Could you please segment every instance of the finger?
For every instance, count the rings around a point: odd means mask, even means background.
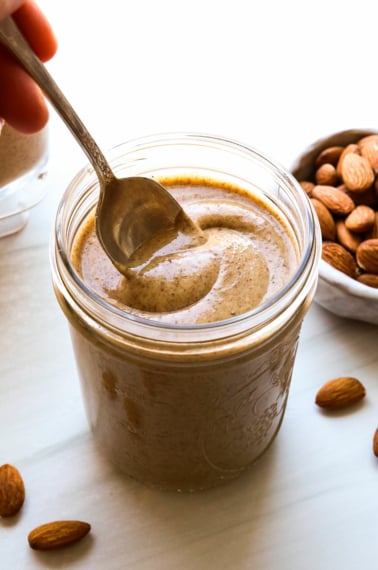
[[[0,0],[0,20],[1,20],[8,16],[20,7],[24,0]]]
[[[45,126],[48,120],[49,114],[47,106],[41,91],[30,77],[0,45],[0,67],[1,73],[0,77],[1,81],[0,98],[0,116],[13,127],[18,130],[25,133],[31,133],[36,132]]]
[[[55,53],[57,49],[57,41],[53,31],[48,21],[37,5],[33,1],[28,0],[12,15],[23,34],[35,52],[42,61],[48,61]]]
[[[1,85],[0,96],[0,115],[12,126],[21,132],[32,133],[37,131],[44,127],[48,120],[49,113],[45,100],[40,90],[26,73],[15,61],[1,45],[0,48],[0,81]],[[53,56],[57,48],[57,42],[51,27],[46,18],[36,4],[32,0],[27,0],[13,15],[16,22],[25,37],[37,55],[42,61],[46,61]],[[0,0],[1,6],[4,7],[4,0]],[[9,6],[11,4],[10,0],[6,0]]]

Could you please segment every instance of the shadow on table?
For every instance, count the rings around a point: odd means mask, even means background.
[[[42,552],[30,550],[26,568],[106,570],[244,570],[251,567],[261,557],[269,556],[273,533],[276,537],[281,523],[276,522],[276,515],[288,498],[287,491],[292,475],[287,465],[287,444],[280,434],[260,460],[238,479],[211,490],[192,493],[182,493],[159,491],[145,486],[116,471],[100,452],[88,434],[75,445],[71,445],[65,461],[76,463],[72,481],[66,481],[66,487],[57,498],[54,508],[60,518],[80,518],[92,524],[91,533],[78,543],[58,551]],[[53,480],[58,477],[61,465],[54,454],[48,454],[46,465],[38,464],[38,469],[48,469]],[[75,491],[70,491],[73,482]]]
[[[82,561],[81,569],[86,567],[85,560],[86,557],[89,553],[94,545],[95,540],[92,535],[88,535],[83,540],[76,544],[69,547],[62,548],[58,550],[48,551],[33,551],[32,555],[40,568],[60,569],[61,568],[76,567],[73,563]]]
[[[278,438],[262,458],[238,479],[214,489],[192,493],[161,492],[138,485],[133,495],[136,502],[133,506],[137,511],[138,523],[144,529],[142,541],[137,534],[133,542],[135,550],[131,553],[130,568],[147,568],[153,570],[183,569],[210,570],[230,569],[235,570],[246,568],[246,560],[250,565],[255,552],[269,547],[269,521],[277,505],[278,481],[280,477],[277,462]]]

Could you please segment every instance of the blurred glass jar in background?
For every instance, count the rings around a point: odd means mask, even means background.
[[[30,209],[36,205],[43,197],[46,189],[45,178],[48,155],[48,126],[34,134],[29,135],[18,132],[2,121],[0,127],[0,237],[6,236],[21,230],[26,225]]]

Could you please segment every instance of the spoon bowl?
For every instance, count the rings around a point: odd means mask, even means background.
[[[144,245],[150,252],[154,238],[158,235],[157,244],[159,248],[162,242],[175,241],[178,234],[186,237],[180,242],[190,247],[202,243],[205,239],[201,230],[185,213],[180,205],[166,189],[155,180],[144,177],[128,177],[120,179],[115,176],[104,155],[70,104],[45,67],[34,53],[12,18],[8,17],[0,22],[0,41],[19,62],[42,90],[84,151],[98,176],[100,188],[100,194],[96,210],[96,231],[100,242],[106,253],[118,270],[127,274],[129,264],[136,252],[142,251],[141,259],[145,256],[143,252]]]
[[[164,187],[154,180],[143,177],[128,177],[123,179],[114,178],[108,183],[104,191],[101,190],[96,210],[96,231],[103,248],[121,273],[127,274],[130,265],[142,263],[146,258],[150,257],[151,249],[161,249],[162,245],[175,242],[174,248],[178,249],[177,236],[182,235],[181,248],[185,243],[186,247],[196,245],[202,242],[202,232],[184,212],[179,204],[168,192]]]

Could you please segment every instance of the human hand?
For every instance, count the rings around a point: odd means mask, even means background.
[[[20,66],[4,47],[0,44],[0,117],[14,128],[25,133],[35,133],[44,127],[48,119],[48,109],[43,94],[31,78]],[[55,36],[46,18],[36,4],[31,0],[0,0],[0,20],[11,14],[30,45],[40,59],[44,62],[49,60],[56,53],[57,45]]]

